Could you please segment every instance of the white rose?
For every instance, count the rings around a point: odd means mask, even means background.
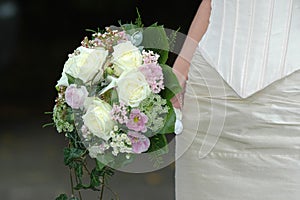
[[[122,43],[121,43],[113,47],[114,50],[112,54],[113,58],[113,62],[115,66],[116,69],[123,71],[127,71],[138,67],[142,65],[142,55],[139,49],[135,46],[129,41],[126,42]]]
[[[85,83],[86,83],[92,80],[95,76],[97,74],[96,78],[93,80],[98,81],[99,81],[103,73],[102,65],[103,65],[105,61],[108,54],[108,51],[103,48],[92,49],[80,46],[75,51],[79,53],[77,54],[72,54],[66,62],[64,66],[64,67],[61,79],[58,82],[57,86],[68,86],[68,80],[66,74],[68,74],[74,77],[74,78],[78,78],[80,79]]]
[[[102,139],[107,140],[110,138],[110,131],[113,129],[114,125],[114,121],[111,119],[110,112],[112,108],[109,104],[97,98],[87,98],[85,105],[86,109],[87,109],[86,114],[82,116],[84,124],[89,130],[91,133]]]
[[[130,106],[133,107],[137,107],[143,99],[144,100],[151,92],[151,90],[146,80],[144,75],[138,70],[136,69],[137,70],[132,70],[125,74],[122,74],[117,83],[117,90],[120,101],[124,102],[125,104]]]

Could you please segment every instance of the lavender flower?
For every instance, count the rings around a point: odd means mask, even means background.
[[[142,52],[143,59],[143,63],[146,64],[150,64],[152,63],[157,64],[158,60],[160,56],[152,51],[148,51],[148,52],[144,50]]]
[[[127,106],[122,102],[120,102],[120,105],[114,104],[112,109],[110,113],[111,114],[112,120],[113,120],[121,124],[126,124],[128,120],[127,113],[128,115],[127,110]]]
[[[71,108],[76,109],[82,108],[85,100],[88,96],[88,92],[85,86],[78,87],[74,84],[70,84],[72,85],[68,86],[65,92],[65,96],[66,102]]]
[[[139,67],[139,70],[143,73],[146,78],[146,80],[148,83],[152,92],[156,94],[160,92],[163,88],[164,90],[163,74],[162,69],[159,65],[154,63],[149,63],[151,64],[144,64],[143,66]]]
[[[132,130],[137,131],[146,132],[147,130],[146,124],[148,121],[148,117],[138,109],[132,109],[130,114],[129,119],[126,124],[127,127]]]
[[[118,44],[124,42],[128,41],[128,38],[125,31],[120,31],[122,32],[118,32],[117,34],[119,37]]]
[[[81,130],[80,128],[83,138],[85,138],[86,139],[90,133],[88,129],[85,125],[82,125]]]
[[[128,133],[128,137],[130,138],[132,145],[132,149],[133,153],[138,154],[142,153],[143,152],[147,151],[150,145],[150,139],[145,136],[139,133],[133,131],[129,131]]]
[[[111,52],[113,47],[114,46],[120,43],[122,43],[128,41],[128,38],[125,31],[121,31],[116,27],[112,26],[110,27],[106,27],[104,33],[97,32],[93,34],[92,33],[93,39],[89,40],[88,37],[85,37],[83,41],[81,43],[82,46],[88,48],[95,48],[102,47]]]

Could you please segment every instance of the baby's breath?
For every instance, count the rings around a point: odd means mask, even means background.
[[[164,125],[165,122],[164,121],[165,116],[168,112],[169,108],[166,104],[167,104],[166,100],[162,98],[157,94],[155,94],[151,93],[148,98],[147,98],[141,102],[139,107],[141,111],[141,112],[145,113],[148,117],[147,128],[151,130],[154,134],[155,133],[161,129]]]
[[[68,106],[65,104],[57,104],[54,106],[53,113],[53,120],[56,126],[56,128],[59,133],[64,132],[70,132],[74,131],[74,127],[73,122],[71,122],[67,121],[67,115],[70,115],[68,110],[69,110]]]

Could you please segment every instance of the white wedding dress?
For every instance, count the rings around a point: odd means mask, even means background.
[[[300,0],[212,0],[212,8],[209,27],[199,44],[191,63],[184,99],[183,116],[184,132],[176,137],[176,200],[300,200]]]

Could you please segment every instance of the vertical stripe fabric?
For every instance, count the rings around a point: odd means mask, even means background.
[[[300,69],[300,56],[297,55],[300,49],[300,0],[266,0],[262,1],[254,0],[212,0],[212,9],[209,26],[207,31],[199,44],[200,51],[208,63],[213,66],[232,89],[242,98],[247,98],[258,91],[263,89],[275,81],[280,79]]]

